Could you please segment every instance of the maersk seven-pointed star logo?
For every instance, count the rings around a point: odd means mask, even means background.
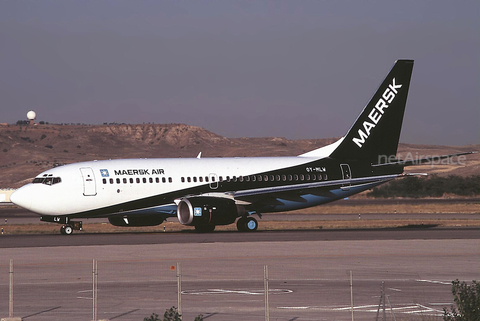
[[[194,216],[202,216],[202,208],[200,207],[195,207],[194,210]]]
[[[102,177],[109,177],[109,173],[107,169],[101,169],[100,172]]]

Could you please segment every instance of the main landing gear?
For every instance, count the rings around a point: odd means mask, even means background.
[[[252,232],[257,230],[258,226],[258,221],[253,217],[249,216],[249,217],[244,216],[237,220],[237,227],[238,231],[243,232]]]

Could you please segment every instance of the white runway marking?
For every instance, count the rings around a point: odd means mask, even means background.
[[[390,290],[399,292],[403,291],[400,289],[392,288],[388,288],[388,290]]]
[[[425,306],[420,304],[415,304],[413,305],[408,305],[401,307],[393,307],[390,311],[390,308],[387,308],[387,313],[391,313],[392,309],[394,313],[409,314],[416,314],[436,316],[442,316],[444,311]],[[277,307],[278,309],[299,310],[307,310],[326,311],[324,312],[333,311],[331,312],[340,311],[347,311],[351,310],[351,306],[337,307],[313,306],[293,306],[291,307]],[[366,305],[362,306],[355,306],[353,311],[363,312],[367,312],[376,313],[378,309],[378,305]]]
[[[217,289],[208,289],[204,290],[192,290],[182,291],[182,294],[199,295],[223,294],[235,294],[256,295],[264,295],[264,291],[263,289],[251,290],[237,290]],[[286,294],[294,292],[292,290],[284,289],[269,289],[269,294]]]
[[[78,296],[77,299],[93,300],[93,298],[92,297],[88,297]],[[94,291],[92,290],[80,290],[82,291],[77,291],[77,293],[88,293],[88,292],[92,293]]]
[[[432,283],[435,284],[450,285],[453,283],[449,282],[442,281],[428,280],[415,280],[418,282]]]

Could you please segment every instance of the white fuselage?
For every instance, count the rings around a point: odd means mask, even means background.
[[[251,175],[296,166],[314,161],[319,159],[307,157],[265,157],[263,158],[201,158],[179,159],[129,159],[94,161],[71,164],[50,169],[38,175],[35,179],[50,178],[57,178],[57,184],[51,179],[48,184],[42,183],[29,183],[15,192],[14,200],[17,204],[34,212],[44,215],[65,215],[89,211],[159,195],[181,191],[201,186],[205,186],[203,193],[214,193],[218,191],[218,181],[235,180]]]

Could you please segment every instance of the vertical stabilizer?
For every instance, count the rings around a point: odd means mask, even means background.
[[[396,155],[403,119],[413,66],[413,60],[397,60],[388,74],[378,89],[341,142],[335,150],[329,156],[336,159],[369,160],[377,164],[379,159],[392,159]]]

